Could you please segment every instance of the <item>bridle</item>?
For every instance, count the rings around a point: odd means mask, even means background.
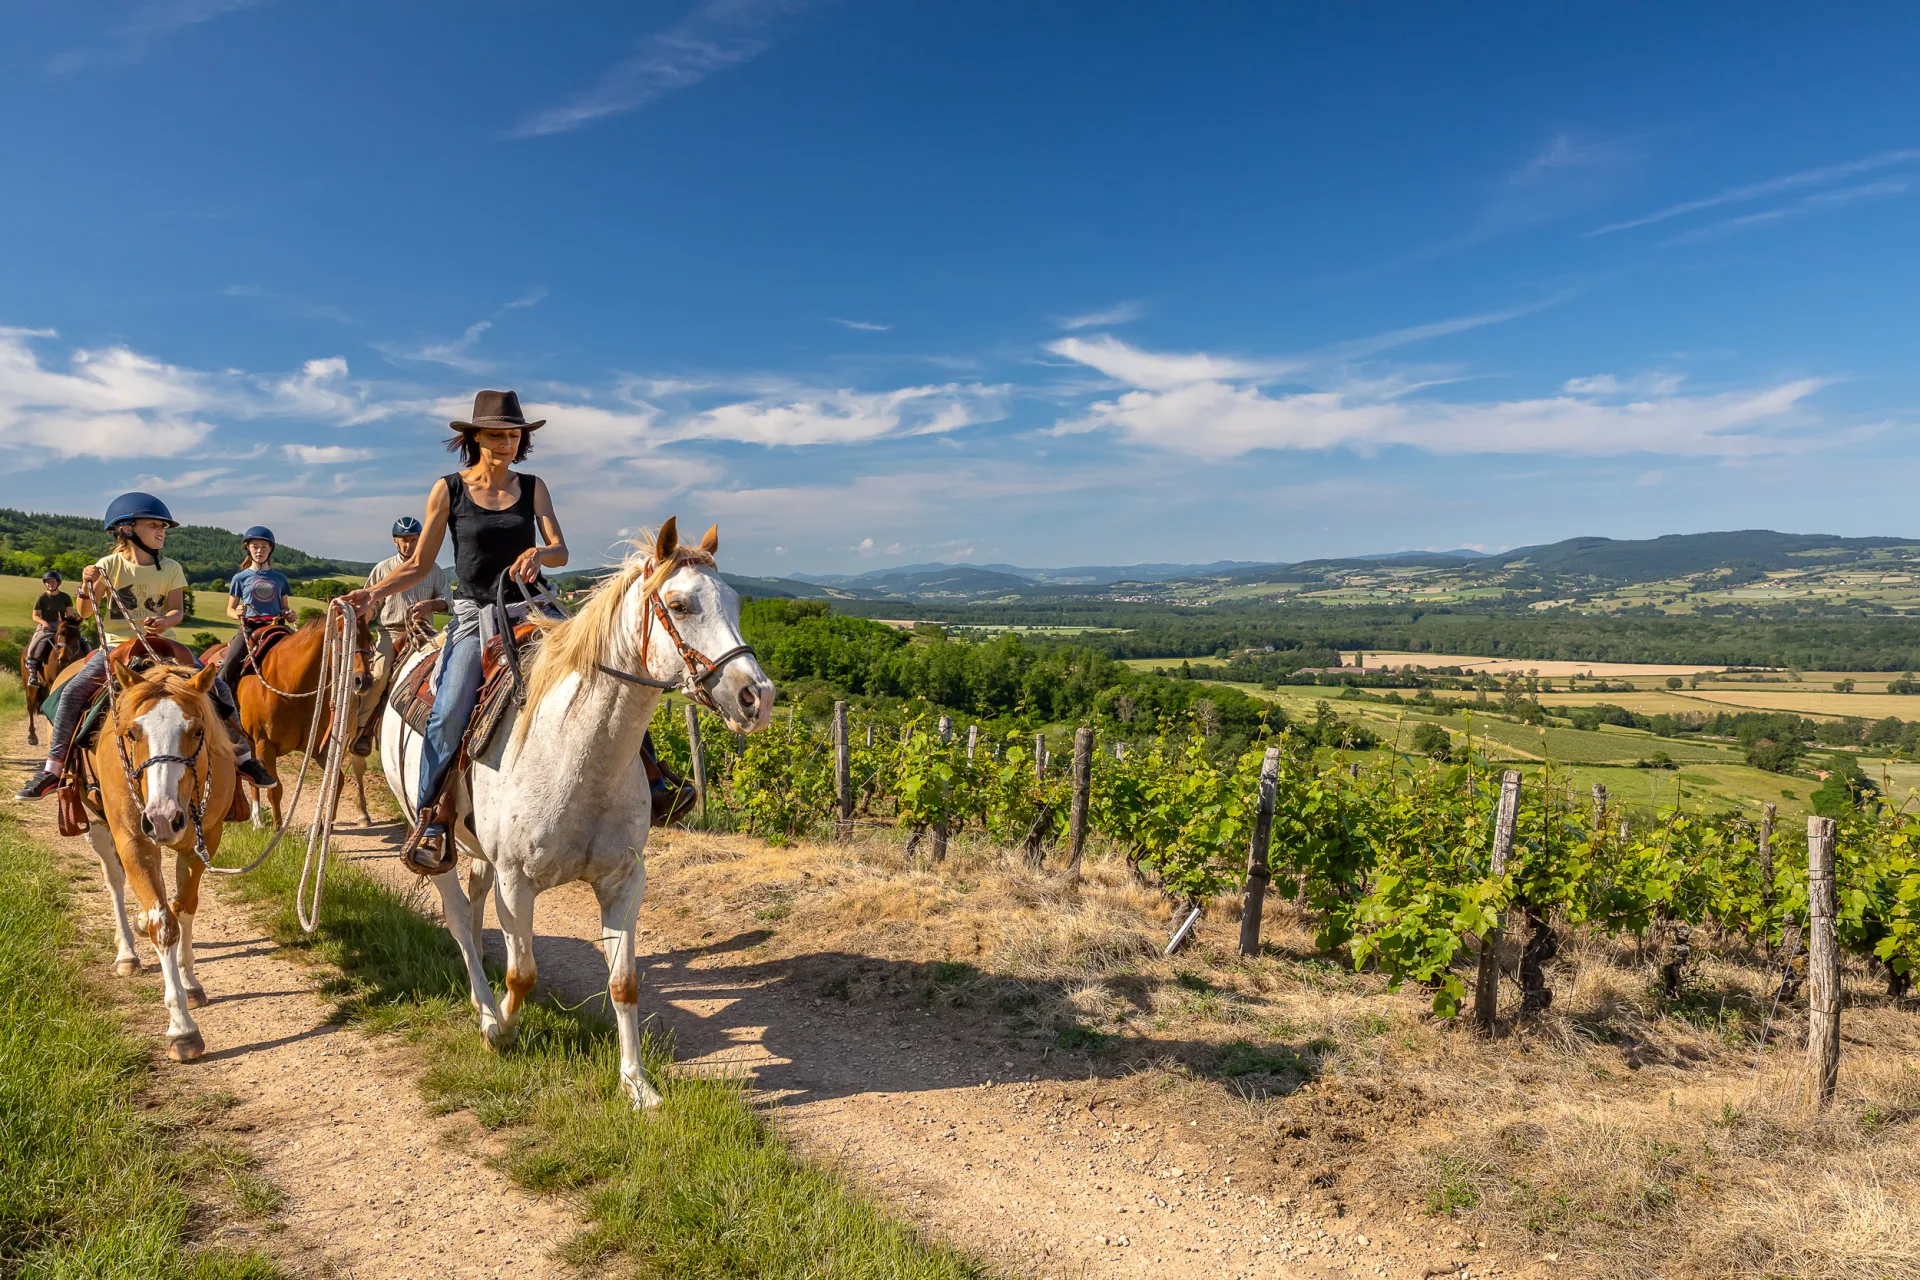
[[[711,659],[685,642],[657,590],[648,598],[648,609],[643,618],[640,665],[644,671],[650,649],[652,625],[656,619],[675,647],[684,666],[680,679],[663,679],[621,670],[602,663],[595,663],[601,672],[627,683],[665,690],[678,690],[723,718],[727,715],[713,699],[712,689],[726,666],[739,658],[757,656],[752,646],[742,643]]]
[[[126,734],[119,720],[117,700],[109,700],[109,712],[116,742],[126,776],[130,795],[137,809],[144,810],[146,802],[143,781],[145,770],[161,764],[178,764],[185,767],[189,781],[188,809],[194,832],[194,854],[205,868],[211,865],[204,839],[204,815],[206,802],[211,792],[211,774],[203,784],[199,762],[206,755],[208,728],[202,725],[200,744],[192,757],[169,753],[151,754],[136,767],[126,749]]]

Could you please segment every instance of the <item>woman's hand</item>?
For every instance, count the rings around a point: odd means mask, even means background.
[[[529,548],[518,556],[509,571],[514,580],[524,583],[531,583],[539,577],[542,568],[541,547]]]

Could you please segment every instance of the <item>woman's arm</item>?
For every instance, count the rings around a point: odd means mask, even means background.
[[[343,599],[358,613],[364,613],[390,596],[406,589],[427,576],[436,560],[445,536],[450,507],[445,481],[439,481],[431,488],[427,502],[423,527],[411,557],[378,583],[349,593]]]
[[[537,529],[545,545],[528,549],[517,558],[510,571],[513,577],[522,582],[531,582],[537,578],[542,567],[562,567],[568,562],[569,554],[545,481],[535,477],[534,501]]]

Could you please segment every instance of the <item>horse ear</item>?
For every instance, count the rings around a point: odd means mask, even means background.
[[[701,550],[711,557],[716,553],[719,545],[718,527],[717,523],[709,527],[703,536],[700,543]]]
[[[210,662],[202,666],[196,673],[189,682],[198,693],[205,695],[210,693],[214,680],[218,678],[220,668],[218,664]]]
[[[673,558],[679,546],[676,518],[670,516],[660,525],[654,540],[653,554],[657,564],[665,564]]]
[[[110,660],[111,671],[118,685],[123,689],[130,688],[139,682],[139,676],[128,666],[116,660]]]

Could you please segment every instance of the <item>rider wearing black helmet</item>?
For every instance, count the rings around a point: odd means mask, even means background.
[[[77,619],[73,598],[62,589],[62,575],[55,569],[49,568],[42,576],[44,593],[36,599],[33,609],[36,629],[26,649],[25,659],[29,684],[39,685],[43,678],[42,668],[63,625]]]
[[[382,600],[375,627],[376,659],[371,673],[373,688],[384,689],[391,675],[398,653],[407,647],[408,630],[431,634],[435,615],[452,612],[452,591],[444,570],[436,563],[413,585]],[[394,521],[390,531],[397,554],[378,563],[367,577],[367,587],[374,587],[410,561],[423,529],[422,522],[414,516],[402,516]],[[377,716],[370,716],[352,750],[363,755],[369,750]]]
[[[171,628],[184,620],[185,574],[179,563],[161,554],[169,530],[177,525],[164,503],[149,493],[129,492],[110,503],[102,526],[115,536],[115,548],[83,571],[78,608],[79,617],[98,616],[104,642],[64,687],[52,725],[49,755],[43,767],[17,792],[18,799],[37,799],[57,788],[64,759],[83,714],[106,679],[109,651],[119,643],[135,639],[164,640]],[[236,761],[243,776],[261,786],[273,786],[275,778],[256,761],[240,727],[230,691],[216,680],[213,696],[235,739]]]

